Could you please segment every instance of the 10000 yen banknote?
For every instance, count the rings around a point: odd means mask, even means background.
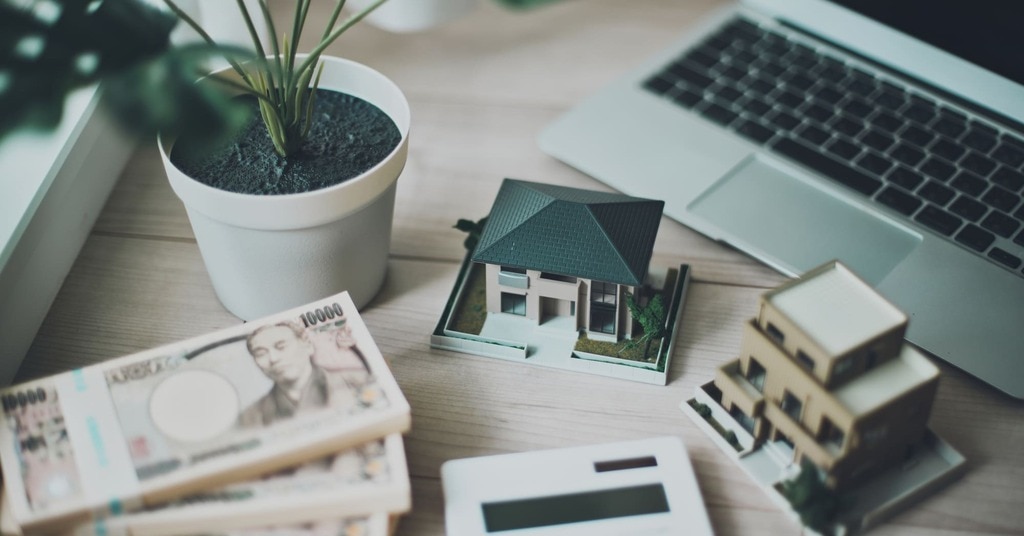
[[[388,536],[393,533],[398,520],[397,516],[379,513],[368,515],[343,517],[290,525],[279,524],[267,526],[203,532],[201,536]],[[0,536],[24,536],[18,526],[11,521],[9,504],[4,492],[0,509]]]
[[[347,292],[258,321],[47,378],[0,390],[4,418],[0,428],[0,460],[14,518],[26,533],[62,530],[92,518],[130,511],[212,487],[314,459],[409,427],[409,406]]]
[[[392,434],[383,439],[373,441],[314,461],[249,480],[190,495],[166,504],[119,516],[97,519],[79,527],[73,532],[74,536],[160,535],[177,536],[204,534],[277,524],[307,523],[321,525],[342,516],[366,515],[378,512],[403,513],[410,508],[410,487],[401,434]]]

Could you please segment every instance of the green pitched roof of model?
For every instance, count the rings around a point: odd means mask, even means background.
[[[497,195],[487,222],[473,256],[473,261],[534,270],[634,286],[641,285],[646,276],[663,209],[664,202],[616,194],[543,184],[510,179],[505,179]]]

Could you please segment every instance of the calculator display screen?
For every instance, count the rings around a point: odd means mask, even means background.
[[[486,530],[490,533],[606,519],[669,512],[669,506],[663,485],[659,483],[619,488],[496,502],[484,503],[482,507]]]

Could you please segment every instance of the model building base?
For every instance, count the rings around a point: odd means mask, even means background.
[[[629,339],[615,342],[594,341],[577,329],[577,320],[573,314],[550,314],[538,321],[517,314],[487,312],[484,303],[484,266],[466,259],[441,317],[431,337],[431,347],[530,364],[607,376],[660,385],[667,384],[667,373],[684,304],[689,278],[689,265],[650,273],[640,294],[661,295],[667,314],[665,320],[666,333],[648,345],[644,342],[631,346]],[[634,342],[643,336],[644,332],[640,330],[633,333]]]
[[[929,429],[921,441],[913,450],[913,454],[901,464],[840,495],[840,508],[833,533],[837,535],[854,534],[867,530],[960,476],[966,467],[966,461],[963,456]],[[715,399],[708,391],[714,391],[713,381],[697,388],[694,397],[680,404],[684,413],[754,480],[764,489],[771,499],[799,523],[799,517],[779,490],[782,483],[795,477],[800,471],[800,465],[792,460],[792,452],[784,443],[770,442],[756,445],[752,437]]]

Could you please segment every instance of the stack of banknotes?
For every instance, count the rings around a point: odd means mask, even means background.
[[[3,494],[0,524],[3,534],[90,535],[250,535],[383,536],[392,532],[399,516],[410,508],[410,486],[401,434],[410,426],[410,407],[346,292],[306,306],[196,338],[0,390],[3,409],[0,442]]]

